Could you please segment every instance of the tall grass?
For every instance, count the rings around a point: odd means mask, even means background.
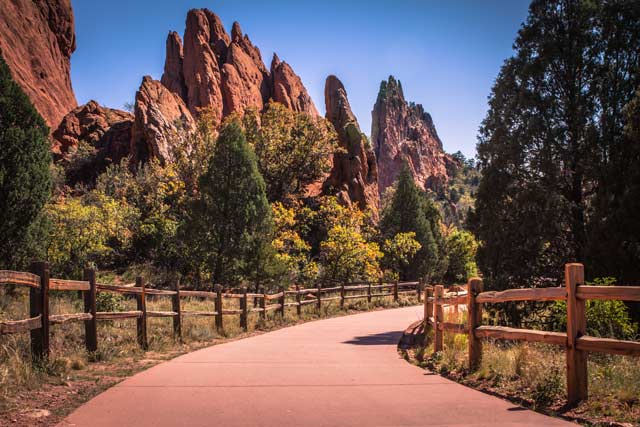
[[[564,411],[563,405],[566,400],[566,367],[565,350],[551,345],[490,340],[483,342],[482,362],[477,372],[468,372],[468,335],[445,332],[443,352],[433,353],[432,333],[428,334],[423,345],[415,349],[415,359],[420,365],[469,385],[514,399],[532,408],[549,412]],[[640,425],[640,358],[590,353],[588,362],[589,400],[573,410],[574,417],[612,420]],[[466,322],[466,313],[455,314],[449,311],[445,313],[445,322]]]

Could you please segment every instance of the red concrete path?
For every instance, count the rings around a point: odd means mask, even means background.
[[[361,314],[312,322],[250,338],[211,347],[182,356],[138,374],[101,394],[71,414],[61,425],[100,426],[383,426],[459,425],[571,425],[524,409],[502,400],[465,387],[411,365],[397,356],[396,347],[402,330],[420,317],[420,306]]]

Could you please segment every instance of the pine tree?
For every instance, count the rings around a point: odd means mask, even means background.
[[[444,246],[444,240],[440,231],[440,214],[432,201],[417,187],[407,164],[405,163],[398,177],[396,190],[390,205],[383,213],[380,226],[383,237],[387,239],[392,239],[399,233],[405,233],[414,232],[416,241],[420,244],[421,248],[413,258],[413,262],[401,268],[401,280],[412,280],[424,277],[428,280],[438,280],[443,273],[446,258],[443,250]]]
[[[627,149],[629,142],[625,139],[623,110],[640,84],[640,4],[636,2],[595,0],[591,1],[563,0],[559,1],[533,0],[527,21],[520,30],[514,45],[515,53],[502,67],[491,94],[488,113],[481,127],[478,148],[478,156],[483,175],[478,191],[475,212],[469,220],[480,242],[478,261],[487,287],[502,288],[551,280],[554,284],[562,279],[563,265],[568,262],[583,262],[590,266],[587,273],[639,280],[626,273],[625,268],[602,268],[618,255],[600,252],[602,241],[597,235],[612,235],[606,229],[610,216],[620,201],[615,195],[624,193],[623,165],[628,163]]]
[[[33,244],[30,237],[34,231],[32,226],[36,223],[42,208],[50,196],[51,186],[50,169],[51,158],[48,139],[49,129],[26,95],[12,78],[8,67],[0,54],[0,234],[2,241],[0,245],[0,265],[9,268],[25,268],[20,256],[34,256],[36,253],[25,254],[25,249]]]
[[[221,128],[208,169],[200,179],[200,198],[193,213],[193,219],[195,223],[196,237],[213,279],[216,283],[233,284],[245,279],[258,280],[262,277],[270,256],[269,241],[273,227],[270,206],[266,197],[264,181],[258,170],[255,154],[247,142],[240,126],[235,120]]]

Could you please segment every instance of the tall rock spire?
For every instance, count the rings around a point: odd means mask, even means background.
[[[378,163],[378,187],[381,195],[396,180],[404,162],[408,164],[417,185],[423,189],[437,190],[448,182],[448,169],[455,165],[455,161],[443,151],[443,147],[430,114],[426,113],[420,104],[408,103],[405,99],[401,83],[392,76],[386,81],[382,81],[377,99],[372,112],[372,138]]]
[[[208,9],[193,9],[188,12],[183,48],[177,33],[171,32],[167,41],[167,54],[162,84],[183,99],[194,116],[202,108],[210,108],[217,116],[218,120],[235,112],[242,112],[249,108],[263,109],[267,102],[272,99],[283,104],[292,110],[306,112],[314,116],[319,115],[301,80],[285,62],[274,61],[270,70],[265,66],[260,51],[243,32],[239,24],[235,22],[232,27],[231,36],[225,30],[219,17]]]
[[[326,117],[335,127],[342,150],[333,155],[333,167],[329,177],[324,185],[324,193],[329,194],[336,194],[341,201],[348,204],[355,203],[362,209],[370,209],[377,220],[379,199],[377,178],[378,174],[375,154],[367,138],[361,131],[356,118],[351,109],[345,88],[338,78],[332,75],[327,78],[325,85],[325,95]]]

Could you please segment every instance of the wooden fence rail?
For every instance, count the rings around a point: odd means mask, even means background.
[[[149,318],[172,318],[174,338],[182,340],[182,317],[205,316],[213,317],[216,329],[223,333],[225,316],[239,316],[240,327],[248,332],[249,313],[257,313],[264,319],[268,311],[275,311],[283,318],[287,307],[295,307],[298,316],[302,315],[302,306],[315,303],[320,313],[323,305],[337,300],[343,308],[346,300],[365,299],[370,303],[373,297],[392,296],[395,302],[399,300],[399,295],[411,293],[421,298],[422,282],[360,282],[333,284],[328,287],[283,289],[281,286],[276,293],[249,293],[244,287],[238,293],[224,292],[222,286],[214,285],[214,292],[182,289],[177,281],[171,290],[153,289],[140,277],[136,278],[136,282],[125,286],[97,283],[95,269],[85,269],[82,280],[51,279],[47,262],[34,262],[29,273],[0,270],[0,285],[24,286],[30,289],[30,317],[26,319],[0,321],[0,335],[11,334],[30,331],[32,354],[34,361],[49,357],[49,325],[71,322],[83,322],[85,331],[85,348],[90,352],[98,351],[98,321],[135,319],[138,344],[144,349],[148,349],[148,333],[147,326]],[[77,291],[83,295],[84,307],[83,313],[70,313],[51,315],[49,311],[49,294],[54,291]],[[113,312],[98,312],[96,300],[98,292],[107,292],[128,295],[136,299],[136,310]],[[183,310],[181,301],[185,298],[195,298],[203,300],[212,300],[211,311],[193,311]],[[149,311],[147,305],[149,296],[171,298],[171,311]],[[223,300],[238,300],[237,308],[223,308]],[[388,292],[371,293],[372,289],[386,289]]]
[[[586,336],[586,300],[607,300],[640,301],[640,286],[587,286],[584,281],[584,268],[582,264],[573,263],[565,265],[565,286],[554,288],[536,288],[512,289],[499,292],[489,291],[483,293],[483,281],[478,278],[471,278],[467,285],[467,291],[445,294],[442,286],[424,287],[424,323],[434,331],[434,352],[443,351],[443,331],[450,331],[468,334],[468,362],[470,370],[477,370],[480,366],[482,354],[482,340],[487,338],[551,344],[566,348],[567,399],[570,406],[588,398],[587,352],[596,352],[640,357],[640,342]],[[482,325],[483,304],[501,303],[514,301],[567,301],[567,332],[552,332],[496,326]],[[468,313],[466,324],[446,323],[443,317],[443,308],[447,305],[453,305],[457,311],[457,305],[465,305]]]

